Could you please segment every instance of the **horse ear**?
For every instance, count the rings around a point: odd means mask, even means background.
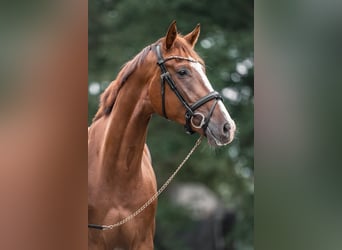
[[[172,46],[177,36],[177,32],[176,21],[174,20],[170,25],[167,32],[166,38],[165,42],[166,40],[166,49],[170,49]]]
[[[198,25],[194,28],[194,30],[188,34],[184,36],[185,40],[193,47],[194,47],[198,39],[200,32],[200,24],[196,24]]]

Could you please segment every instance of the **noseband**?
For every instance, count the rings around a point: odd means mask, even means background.
[[[165,103],[165,82],[167,82],[169,86],[178,98],[186,110],[185,115],[185,126],[186,133],[191,134],[195,133],[194,132],[191,127],[198,128],[202,128],[205,133],[207,127],[214,110],[219,100],[223,101],[222,97],[218,92],[214,91],[203,97],[194,103],[190,105],[181,94],[177,88],[170,74],[167,70],[165,63],[166,62],[173,59],[184,60],[195,63],[199,63],[199,62],[190,58],[183,57],[179,56],[171,56],[164,59],[161,53],[160,45],[157,45],[156,48],[157,59],[158,59],[157,63],[161,70],[161,88],[162,104],[162,108],[163,116],[168,119],[166,112]],[[195,111],[199,108],[206,103],[215,99],[215,101],[206,117],[201,113]],[[200,126],[193,123],[193,118],[200,115],[201,119]]]

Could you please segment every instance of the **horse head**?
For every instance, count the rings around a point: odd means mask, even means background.
[[[200,32],[200,27],[198,24],[193,31],[184,36],[177,33],[176,21],[170,24],[166,36],[157,41],[154,46],[156,65],[157,69],[149,84],[149,94],[151,103],[155,112],[171,120],[184,125],[187,132],[192,133],[196,132],[207,137],[209,144],[213,146],[221,146],[230,143],[234,137],[236,126],[224,105],[220,94],[214,90],[206,75],[205,66],[204,62],[193,49],[198,39]]]

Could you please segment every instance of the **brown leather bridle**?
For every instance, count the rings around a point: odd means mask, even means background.
[[[157,63],[161,70],[161,88],[162,104],[162,108],[163,116],[168,119],[166,112],[165,101],[165,82],[167,82],[169,86],[178,98],[186,110],[185,115],[185,126],[186,133],[191,134],[195,133],[191,127],[197,128],[201,128],[205,133],[211,117],[216,106],[219,100],[223,101],[222,96],[218,92],[214,91],[203,97],[194,103],[190,105],[185,99],[179,91],[176,86],[176,85],[166,67],[165,62],[173,59],[184,60],[189,61],[195,63],[200,63],[193,59],[185,57],[177,56],[171,56],[164,59],[161,53],[160,43],[155,47],[157,58]],[[215,101],[206,117],[201,113],[195,111],[203,105],[211,100],[215,100]],[[196,116],[201,116],[201,121],[199,125],[194,124],[192,119]]]

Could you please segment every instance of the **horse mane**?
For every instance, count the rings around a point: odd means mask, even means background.
[[[93,117],[93,122],[94,122],[104,116],[108,116],[111,112],[113,108],[118,94],[121,88],[137,67],[139,67],[143,62],[150,50],[152,50],[152,47],[161,42],[166,38],[162,38],[153,44],[146,47],[140,52],[131,60],[124,64],[116,79],[110,83],[110,84],[102,94],[101,93],[99,108],[94,118]],[[192,57],[197,59],[203,64],[204,62],[190,46],[184,40],[182,36],[179,33],[174,45],[179,48]]]
[[[102,94],[101,93],[99,108],[94,118],[93,117],[93,122],[101,118],[102,117],[110,114],[112,110],[115,103],[116,98],[119,91],[129,77],[135,70],[138,67],[143,63],[148,53],[152,48],[152,44],[146,47],[131,60],[124,64],[116,79],[110,83],[110,84]]]

